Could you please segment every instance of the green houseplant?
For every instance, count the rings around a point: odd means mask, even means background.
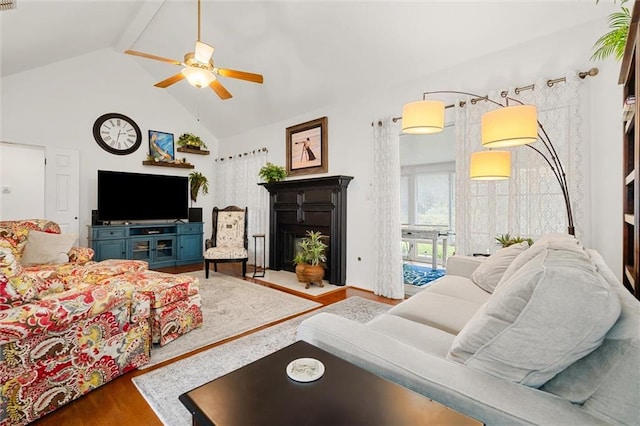
[[[495,239],[498,245],[504,248],[510,246],[514,244],[518,244],[527,241],[530,247],[533,243],[533,240],[530,238],[524,238],[520,236],[512,236],[508,233],[502,235],[498,235]]]
[[[620,0],[621,11],[610,14],[608,18],[609,26],[610,31],[599,38],[593,46],[595,50],[591,57],[592,60],[602,60],[613,54],[619,62],[623,56],[629,29],[631,18],[629,9],[623,5],[629,0]],[[600,1],[596,0],[596,5]]]
[[[204,175],[197,171],[193,171],[188,176],[190,188],[190,196],[192,203],[197,201],[197,197],[200,192],[203,194],[208,194],[209,187],[208,186],[208,179]]]
[[[184,133],[178,139],[176,144],[180,147],[184,147],[196,149],[207,148],[206,144],[202,140],[200,137],[195,135],[191,133]]]
[[[320,231],[306,231],[307,237],[303,238],[298,245],[298,251],[293,261],[296,265],[295,271],[298,281],[306,283],[305,288],[309,288],[310,284],[316,283],[321,287],[325,286],[322,281],[324,274],[324,265],[326,261],[326,248],[328,247],[322,240],[324,237]]]
[[[259,175],[264,181],[269,183],[283,180],[287,176],[287,172],[285,168],[281,166],[276,165],[268,161],[265,166],[262,167],[259,171]]]

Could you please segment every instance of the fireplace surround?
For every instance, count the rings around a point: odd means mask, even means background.
[[[319,231],[326,237],[324,241],[328,244],[325,277],[331,284],[344,285],[346,280],[347,188],[353,177],[340,175],[324,177],[283,181],[268,183],[260,183],[270,192],[269,257],[269,269],[295,271],[295,266],[292,261],[296,253],[296,245],[300,238],[303,238],[308,230]]]

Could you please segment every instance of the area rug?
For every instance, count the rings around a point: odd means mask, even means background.
[[[200,293],[202,300],[203,326],[189,332],[164,346],[154,345],[151,351],[151,361],[140,369],[144,369],[199,348],[242,333],[310,310],[322,305],[318,303],[257,284],[211,271],[209,280],[204,278],[204,272],[189,273],[198,277],[200,281]]]
[[[298,325],[305,319],[319,312],[329,312],[364,323],[385,312],[393,306],[355,296],[312,312],[189,357],[132,379],[139,391],[163,423],[167,425],[191,425],[192,420],[189,412],[178,399],[180,395],[295,342]]]
[[[429,267],[404,263],[403,268],[404,283],[416,286],[423,286],[445,275],[445,269],[433,269]]]

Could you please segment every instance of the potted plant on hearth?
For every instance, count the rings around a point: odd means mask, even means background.
[[[298,281],[306,283],[305,288],[309,288],[311,284],[316,283],[321,287],[325,286],[322,281],[324,275],[324,271],[326,259],[326,249],[328,246],[322,240],[324,237],[320,231],[306,231],[307,237],[303,238],[298,245],[298,252],[292,261],[296,264],[295,270]]]

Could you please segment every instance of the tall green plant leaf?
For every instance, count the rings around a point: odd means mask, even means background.
[[[630,25],[631,18],[629,9],[621,5],[621,11],[610,14],[608,19],[610,31],[599,38],[594,44],[594,52],[591,57],[592,60],[602,60],[614,54],[617,60],[621,60],[623,56]],[[620,4],[624,4],[627,0],[623,0]]]

